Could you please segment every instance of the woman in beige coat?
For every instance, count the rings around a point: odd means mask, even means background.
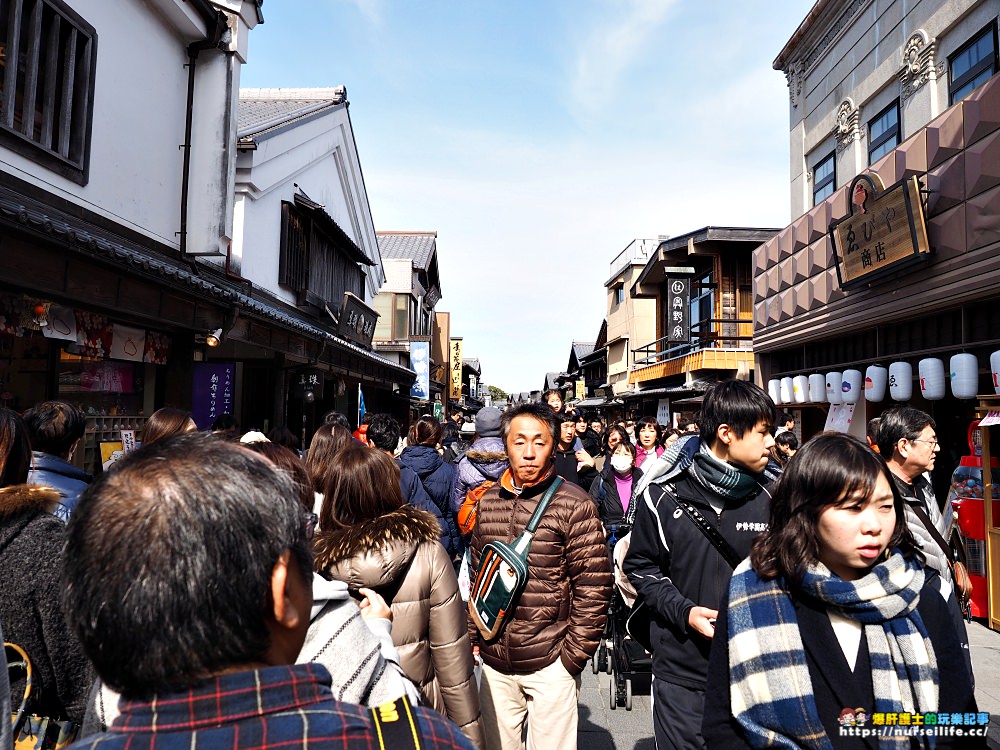
[[[483,747],[478,690],[473,675],[473,659],[467,632],[466,608],[459,594],[457,578],[448,555],[440,543],[440,526],[432,514],[403,502],[397,464],[387,453],[357,444],[347,446],[336,456],[336,471],[328,471],[320,520],[320,530],[315,541],[315,568],[322,576],[347,583],[352,592],[362,587],[374,589],[390,604],[393,616],[392,639],[400,655],[402,670],[419,687],[426,704],[451,719],[477,747]]]

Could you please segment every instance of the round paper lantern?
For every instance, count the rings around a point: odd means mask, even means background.
[[[950,371],[951,389],[954,396],[960,399],[974,399],[978,390],[978,362],[976,356],[970,353],[962,353],[951,356],[949,369]]]
[[[834,405],[839,405],[843,403],[842,390],[842,372],[831,372],[826,374],[826,390],[827,400]]]
[[[1000,350],[991,353],[990,362],[993,384],[996,394],[1000,395]]]
[[[808,400],[808,377],[805,375],[798,375],[793,378],[793,394],[795,403],[806,403]]]
[[[889,391],[892,399],[896,401],[909,401],[912,397],[913,378],[912,365],[908,362],[895,362],[890,364],[889,371]]]
[[[821,374],[816,373],[810,375],[808,379],[809,389],[809,400],[814,403],[822,403],[826,400],[825,377]]]
[[[793,402],[793,379],[790,377],[783,377],[780,382],[780,389],[781,403],[785,404],[789,404]]]
[[[780,396],[780,381],[777,379],[771,379],[768,383],[768,393],[772,401],[776,404],[781,403]]]
[[[863,390],[863,376],[860,370],[854,369],[848,369],[843,372],[843,380],[842,385],[843,397],[843,401],[848,404],[856,404],[861,398]]]
[[[921,393],[926,400],[942,400],[945,396],[945,372],[943,360],[937,358],[926,358],[919,361],[918,370]]]
[[[887,368],[873,364],[866,369],[864,386],[865,392],[865,399],[870,402],[880,402],[884,399],[888,380],[888,372]]]

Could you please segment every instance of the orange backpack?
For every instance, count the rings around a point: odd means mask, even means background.
[[[461,533],[466,536],[470,535],[473,531],[475,527],[477,516],[477,510],[479,501],[486,491],[494,485],[494,481],[487,480],[467,492],[465,499],[460,507],[456,516],[456,520]]]

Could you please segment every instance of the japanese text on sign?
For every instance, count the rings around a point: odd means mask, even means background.
[[[686,277],[667,277],[668,302],[666,315],[667,337],[669,343],[688,343],[690,339],[690,280]]]
[[[842,286],[848,286],[869,276],[929,252],[929,248],[918,181],[913,178],[895,184],[874,198],[868,198],[863,185],[858,185],[856,191],[858,195],[856,212],[834,225],[831,232],[836,247],[839,272]]]

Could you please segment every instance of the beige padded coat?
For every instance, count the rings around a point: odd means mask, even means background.
[[[454,722],[477,748],[484,748],[478,691],[473,674],[473,660],[467,629],[466,607],[459,594],[457,578],[449,556],[439,542],[441,528],[432,514],[410,505],[405,505],[397,510],[347,529],[320,531],[315,540],[315,568],[321,575],[345,582],[353,592],[362,587],[372,588],[385,598],[393,612],[392,639],[399,652],[403,671],[417,685],[427,704]]]

